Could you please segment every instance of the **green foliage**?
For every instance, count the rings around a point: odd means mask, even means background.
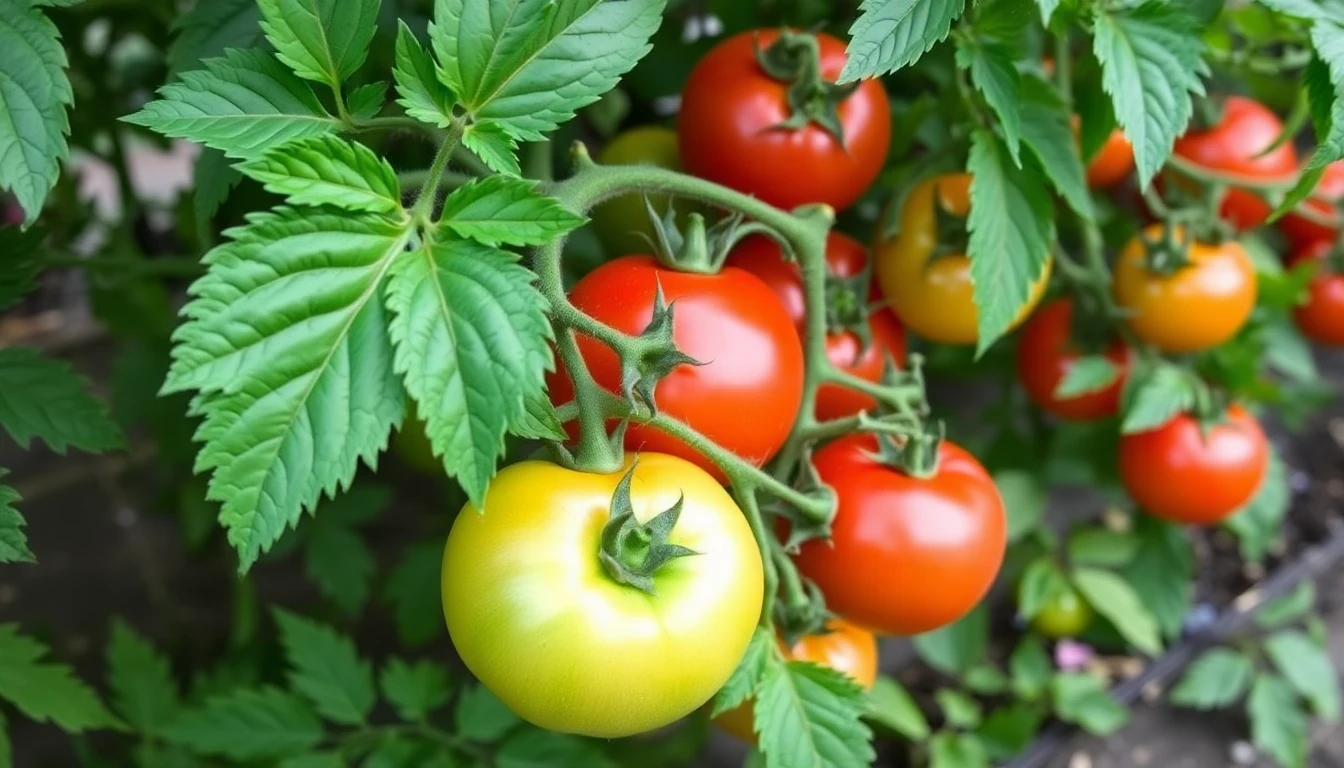
[[[14,505],[21,500],[17,491],[3,482],[7,472],[4,468],[0,468],[0,563],[10,563],[14,562],[31,563],[36,562],[36,558],[28,546],[27,539],[24,529],[26,522]]]
[[[1139,538],[1139,546],[1132,559],[1122,568],[1121,573],[1153,616],[1164,638],[1173,640],[1179,637],[1183,622],[1193,598],[1194,557],[1189,541],[1180,527],[1141,514],[1136,520],[1135,533]]]
[[[990,764],[984,745],[979,738],[971,734],[949,732],[945,731],[935,735],[930,742],[930,768],[988,768]]]
[[[1250,717],[1252,738],[1256,746],[1275,759],[1283,768],[1302,768],[1306,763],[1307,740],[1307,717],[1291,686],[1281,678],[1271,674],[1260,674],[1255,678],[1246,708]]]
[[[895,680],[886,676],[879,676],[868,695],[868,706],[867,717],[875,723],[888,729],[909,740],[919,742],[929,737],[930,729],[927,719],[910,693]]]
[[[968,225],[970,233],[968,253],[978,313],[977,353],[982,353],[1010,327],[1048,267],[1054,228],[1049,195],[1039,174],[1031,165],[1018,169],[1001,141],[982,129],[973,134],[967,170],[973,177],[970,190],[971,204]]]
[[[1051,679],[1050,690],[1055,713],[1064,721],[1075,723],[1090,733],[1097,735],[1108,735],[1121,727],[1128,721],[1129,711],[1108,693],[1102,680],[1088,674],[1062,673]]]
[[[1214,709],[1228,706],[1242,697],[1249,687],[1254,671],[1252,661],[1245,654],[1226,648],[1216,648],[1202,654],[1186,671],[1178,685],[1172,689],[1170,696],[1172,702],[1178,705],[1198,709]]]
[[[88,452],[100,452],[123,446],[124,438],[103,403],[88,393],[88,384],[68,363],[44,358],[34,349],[22,347],[0,348],[0,424],[19,446],[26,448],[35,437],[62,455],[71,447]]]
[[[1094,207],[1086,184],[1084,167],[1069,123],[1070,117],[1069,110],[1057,90],[1049,83],[1032,75],[1024,75],[1021,81],[1021,123],[1022,139],[1034,156],[1055,190],[1075,213],[1087,219],[1094,218]],[[1060,389],[1073,379],[1085,377],[1101,378],[1095,363],[1085,365],[1084,361],[1096,358],[1084,358],[1070,368]],[[1074,388],[1083,385],[1083,380],[1067,385]],[[1102,388],[1107,384],[1096,384],[1094,388]]]
[[[825,766],[869,764],[874,757],[869,729],[860,719],[863,712],[863,692],[852,679],[828,667],[797,661],[785,662],[777,656],[771,656],[761,680],[755,703],[755,725],[768,766]]]
[[[972,697],[959,691],[944,688],[935,692],[935,699],[943,714],[946,723],[954,728],[973,729],[980,725],[983,715],[979,703]]]
[[[1204,47],[1195,21],[1178,6],[1154,0],[1149,0],[1136,7],[1097,11],[1095,18],[1094,54],[1102,66],[1102,85],[1112,99],[1116,119],[1133,146],[1140,184],[1147,185],[1170,155],[1176,138],[1186,129],[1193,112],[1191,95],[1204,95],[1203,77],[1210,73],[1202,58]]]
[[[1041,557],[1031,562],[1024,571],[1018,585],[1017,594],[1018,614],[1029,621],[1042,611],[1048,604],[1069,589],[1068,581],[1065,575],[1049,557]]]
[[[196,3],[191,10],[179,16],[174,25],[176,34],[168,53],[168,60],[171,71],[178,73],[195,68],[201,61],[222,56],[229,48],[244,49],[253,48],[263,41],[264,37],[260,24],[261,12],[256,0],[211,0],[210,2]]]
[[[1074,585],[1096,612],[1107,619],[1126,640],[1139,650],[1151,655],[1161,652],[1162,644],[1156,621],[1133,588],[1124,579],[1112,572],[1093,568],[1078,568],[1072,573]]]
[[[290,667],[289,680],[291,687],[309,700],[319,714],[335,723],[358,726],[365,723],[376,697],[372,668],[369,663],[359,658],[352,641],[339,635],[332,629],[287,612],[276,610],[275,616]]]
[[[379,214],[395,214],[401,210],[400,189],[396,174],[390,164],[363,145],[346,141],[334,136],[320,136],[310,139],[294,141],[276,148],[260,157],[237,166],[245,175],[263,183],[268,191],[285,196],[292,205],[331,206],[349,211]]]
[[[128,725],[142,732],[156,732],[169,725],[179,714],[181,703],[178,688],[168,661],[157,649],[120,619],[113,622],[107,649],[108,682],[113,694],[113,705]]]
[[[1341,714],[1340,687],[1338,676],[1326,651],[1300,631],[1292,630],[1282,630],[1271,635],[1264,641],[1264,651],[1278,671],[1294,690],[1307,699],[1315,713],[1331,724],[1338,722]]]
[[[33,289],[40,266],[39,248],[45,234],[38,229],[31,229],[25,232],[16,227],[0,227],[0,253],[5,254],[5,269],[0,272],[0,311],[10,308]]]
[[[1011,470],[1005,470],[994,473],[995,483],[1003,499],[1008,521],[1008,539],[1010,543],[1016,542],[1038,527],[1044,514],[1046,501],[1046,490],[1040,478],[1033,473]]]
[[[1087,355],[1079,358],[1073,362],[1055,390],[1055,396],[1062,399],[1075,397],[1105,389],[1113,384],[1122,371],[1104,355]]]
[[[440,128],[447,128],[451,122],[455,100],[451,91],[437,79],[433,61],[405,22],[400,21],[396,46],[396,65],[393,71],[399,103],[409,116]]]
[[[279,59],[290,67],[299,77],[328,84],[339,93],[343,83],[364,63],[375,31],[375,22],[381,0],[256,0],[262,15],[261,25],[267,37],[275,47]]]
[[[448,702],[450,691],[448,670],[435,662],[423,661],[412,664],[393,657],[384,668],[381,677],[381,686],[384,695],[403,720],[415,722],[422,720]]]
[[[954,676],[970,669],[984,658],[988,641],[988,610],[982,603],[960,620],[937,630],[916,636],[913,640],[915,648],[921,659],[934,668]]]
[[[948,35],[952,22],[961,16],[966,0],[862,0],[861,14],[848,31],[851,39],[847,49],[847,60],[839,80],[844,83],[891,73],[915,63],[923,54]]]
[[[537,192],[536,182],[500,175],[496,175],[468,183],[451,194],[443,204],[443,226],[453,234],[491,246],[508,245],[539,245],[565,234],[584,223],[586,219],[569,212],[557,201]]]
[[[775,651],[774,640],[769,631],[762,627],[755,631],[745,653],[733,673],[714,697],[711,715],[716,716],[735,708],[752,697],[760,685],[769,663]]]
[[[43,660],[49,651],[42,643],[19,633],[15,624],[0,624],[0,699],[6,700],[28,719],[41,723],[52,722],[68,733],[79,733],[90,730],[124,728],[121,722],[108,710],[95,692],[74,676],[69,666]]]
[[[1223,524],[1238,536],[1241,552],[1246,559],[1253,562],[1261,562],[1268,553],[1270,546],[1280,537],[1282,524],[1291,502],[1291,494],[1288,483],[1288,470],[1278,453],[1271,447],[1265,477],[1255,495],[1244,507]]]
[[[211,698],[202,707],[184,712],[162,734],[165,739],[205,755],[220,756],[242,761],[295,757],[307,753],[319,744],[324,734],[321,722],[301,698],[278,689],[268,687],[255,690],[240,689]]]
[[[59,174],[60,164],[69,154],[67,138],[70,128],[68,111],[75,97],[66,71],[67,57],[56,27],[41,10],[25,2],[7,2],[0,9],[0,111],[6,118],[0,121],[0,188],[12,192],[25,213],[24,222],[29,226],[36,220]]]

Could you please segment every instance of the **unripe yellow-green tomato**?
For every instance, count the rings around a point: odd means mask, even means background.
[[[1056,639],[1076,637],[1088,627],[1092,618],[1092,610],[1085,600],[1070,586],[1050,600],[1032,620],[1032,627],[1043,636]]]
[[[655,236],[644,201],[644,195],[629,194],[608,201],[595,208],[591,213],[592,225],[609,258],[650,252],[647,239]],[[633,165],[646,164],[677,171],[683,170],[674,130],[658,126],[641,126],[619,134],[601,150],[597,157],[598,163],[606,165]],[[660,215],[667,210],[670,200],[667,195],[649,194],[649,201]],[[691,206],[689,202],[677,201],[678,222],[682,223]]]

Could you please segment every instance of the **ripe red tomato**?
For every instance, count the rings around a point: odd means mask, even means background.
[[[1338,161],[1326,167],[1311,196],[1302,204],[1323,217],[1340,217],[1339,204],[1344,197],[1344,161]],[[1334,242],[1339,235],[1339,228],[1322,225],[1298,215],[1288,213],[1279,220],[1279,227],[1294,249],[1304,249],[1318,241]]]
[[[813,121],[798,129],[779,128],[791,115],[787,95],[789,84],[769,77],[756,60],[756,48],[766,49],[780,36],[778,29],[742,32],[719,43],[696,65],[683,92],[677,128],[683,162],[690,173],[757,197],[780,208],[789,209],[808,203],[826,203],[838,211],[853,204],[876,178],[886,158],[891,132],[891,114],[887,96],[879,80],[866,80],[837,106],[844,144]],[[822,77],[832,81],[839,75],[846,61],[844,42],[825,34],[816,34],[820,49]]]
[[[1247,97],[1231,96],[1225,100],[1223,118],[1219,124],[1207,130],[1192,130],[1177,140],[1174,147],[1174,154],[1214,171],[1259,179],[1290,177],[1297,171],[1297,154],[1292,142],[1285,142],[1267,154],[1260,154],[1279,137],[1283,130],[1283,123],[1275,113],[1263,105]],[[1220,216],[1242,231],[1252,229],[1264,223],[1273,208],[1259,194],[1245,189],[1233,187],[1226,192],[1220,208]]]
[[[1256,305],[1257,277],[1249,256],[1239,242],[1229,241],[1216,245],[1194,241],[1189,244],[1187,256],[1189,265],[1169,275],[1156,274],[1148,268],[1145,241],[1156,241],[1161,237],[1162,225],[1156,223],[1131,240],[1121,253],[1114,269],[1113,293],[1118,304],[1129,313],[1127,322],[1137,336],[1167,353],[1193,353],[1217,346],[1234,337],[1246,323]],[[1172,234],[1178,242],[1185,236],[1178,230]]]
[[[1086,173],[1086,181],[1091,188],[1104,188],[1116,185],[1129,175],[1135,168],[1135,164],[1132,146],[1122,130],[1115,128],[1089,162]]]
[[[1308,297],[1306,303],[1293,309],[1295,322],[1305,336],[1320,343],[1333,346],[1344,346],[1344,275],[1332,270],[1324,260],[1334,246],[1334,241],[1317,241],[1304,249],[1296,251],[1289,259],[1290,266],[1315,259],[1321,262],[1308,287]]]
[[[809,662],[829,667],[846,675],[865,689],[872,689],[878,674],[878,647],[876,637],[869,631],[840,619],[833,619],[827,623],[825,633],[801,637],[791,648],[779,640],[779,648],[785,659]],[[741,705],[718,716],[714,722],[728,733],[748,743],[755,744],[754,703],[751,698]]]
[[[803,544],[796,558],[801,571],[821,588],[831,609],[847,619],[880,633],[911,636],[949,624],[969,612],[989,590],[1002,562],[1006,544],[1006,518],[1003,502],[993,480],[974,456],[947,440],[941,443],[938,472],[928,479],[915,478],[879,462],[871,454],[879,447],[872,435],[852,435],[826,445],[813,457],[821,479],[835,490],[839,505],[830,540],[814,540]]]
[[[1070,343],[1073,308],[1070,300],[1061,299],[1050,302],[1037,311],[1023,328],[1019,341],[1016,360],[1018,376],[1031,400],[1041,409],[1066,420],[1085,421],[1109,418],[1118,412],[1120,395],[1131,361],[1131,350],[1117,340],[1106,349],[1105,356],[1122,371],[1115,381],[1106,388],[1063,399],[1054,395],[1060,383],[1081,355]]]
[[[1268,458],[1267,441],[1259,423],[1239,405],[1228,408],[1225,421],[1211,428],[1205,436],[1196,417],[1183,413],[1153,430],[1122,436],[1119,447],[1119,466],[1122,483],[1141,508],[1155,516],[1172,522],[1199,525],[1212,525],[1221,522],[1251,500],[1264,477]]]
[[[650,256],[625,256],[600,266],[574,285],[569,298],[581,311],[626,334],[637,335],[651,322],[657,288],[661,286],[666,303],[674,302],[673,337],[677,348],[703,365],[680,365],[656,385],[654,397],[658,410],[682,421],[725,448],[756,465],[765,464],[787,440],[801,403],[803,386],[803,351],[792,322],[768,286],[746,271],[728,266],[718,275],[692,274],[665,268]],[[686,444],[654,428],[631,423],[624,438],[627,449],[674,454],[693,461],[722,480],[720,469]],[[597,383],[613,392],[621,392],[621,363],[613,350],[592,338],[579,335],[580,350]],[[562,367],[549,377],[550,396],[557,405],[573,399],[572,383]]]
[[[740,243],[729,256],[727,264],[747,270],[760,278],[773,290],[793,321],[801,339],[805,337],[805,296],[798,264],[785,260],[779,246],[772,240],[763,236],[753,236]],[[880,382],[888,355],[899,364],[905,357],[904,335],[894,317],[884,319],[874,312],[868,321],[872,338],[865,350],[856,334],[846,331],[828,333],[826,341],[827,358],[836,366],[868,381]],[[863,244],[845,235],[833,231],[827,239],[826,262],[828,272],[834,277],[849,278],[863,273],[868,256]],[[818,390],[816,416],[823,420],[842,418],[875,408],[876,402],[873,397],[845,388],[828,384]],[[869,294],[853,297],[857,301],[869,301]]]

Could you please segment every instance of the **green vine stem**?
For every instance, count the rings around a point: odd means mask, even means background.
[[[411,219],[419,225],[427,229],[432,224],[430,220],[438,197],[438,192],[449,161],[461,140],[465,127],[463,121],[455,120],[450,124],[445,137],[425,177],[413,208],[410,211]]]

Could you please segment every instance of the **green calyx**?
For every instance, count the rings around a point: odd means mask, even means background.
[[[1190,232],[1168,224],[1163,226],[1160,236],[1154,240],[1144,239],[1145,253],[1145,264],[1148,270],[1157,275],[1172,275],[1191,264],[1188,255],[1192,239]]]
[[[717,274],[721,269],[732,247],[737,241],[737,230],[743,221],[740,214],[727,217],[707,227],[703,214],[689,213],[684,231],[678,227],[675,209],[671,204],[661,217],[646,196],[645,201],[655,237],[650,244],[656,259],[667,268],[682,272],[701,274]]]
[[[656,289],[652,320],[644,331],[625,348],[617,350],[622,362],[622,390],[627,400],[634,405],[643,404],[652,415],[657,413],[654,397],[654,391],[658,383],[680,365],[704,365],[678,349],[673,338],[674,320],[673,316],[674,306],[666,302],[660,283]]]
[[[649,594],[655,594],[654,574],[664,565],[677,558],[699,554],[689,548],[669,543],[668,540],[678,521],[683,502],[682,497],[671,507],[644,523],[640,523],[635,516],[630,495],[631,482],[638,462],[637,458],[618,484],[611,499],[610,516],[602,531],[599,558],[608,575],[617,582],[640,590]]]
[[[839,104],[857,88],[859,83],[842,86],[823,79],[820,68],[820,53],[818,41],[813,34],[783,30],[775,41],[763,50],[757,44],[756,57],[763,71],[773,79],[788,84],[787,98],[791,111],[790,117],[775,127],[786,130],[797,130],[811,123],[817,124],[844,146],[843,128],[838,113]]]
[[[870,279],[870,273],[866,270],[861,274],[846,278],[827,275],[825,288],[826,292],[826,325],[829,332],[849,332],[860,340],[862,350],[866,351],[871,341],[869,318],[872,311],[867,300],[867,289]]]
[[[921,424],[918,431],[903,437],[887,434],[880,434],[876,436],[879,447],[874,459],[885,465],[899,470],[912,477],[924,479],[937,475],[940,445],[945,437],[945,427],[942,421]]]
[[[797,553],[800,544],[813,539],[828,539],[831,534],[831,526],[839,503],[833,489],[822,481],[809,453],[804,453],[800,466],[801,471],[794,485],[797,490],[808,497],[825,500],[830,512],[823,518],[810,518],[802,514],[798,510],[786,507],[781,508],[780,513],[789,519],[789,536],[783,547],[786,552]]]
[[[1225,102],[1221,99],[1214,96],[1194,100],[1192,116],[1190,123],[1190,130],[1198,132],[1204,132],[1212,130],[1221,124],[1225,117]]]

